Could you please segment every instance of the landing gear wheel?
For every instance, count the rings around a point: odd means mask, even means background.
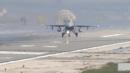
[[[62,39],[64,37],[65,33],[62,33]]]
[[[75,33],[76,37],[78,37],[78,33]]]

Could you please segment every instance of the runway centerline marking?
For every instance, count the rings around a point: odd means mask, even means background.
[[[21,54],[32,55],[37,55],[46,54],[48,52],[24,52],[12,51],[0,51],[0,54],[18,54],[23,55]]]
[[[119,36],[124,34],[111,34],[113,35],[110,35],[100,36],[104,38],[110,37],[114,37]]]
[[[105,47],[110,46],[121,44],[123,44],[130,43],[130,41],[127,42],[117,43],[105,45],[95,47],[87,48],[84,49],[71,51],[58,53],[54,54],[50,54],[42,56],[39,56],[31,58],[24,59],[20,60],[7,62],[1,63],[0,64],[1,65],[3,65],[13,63],[24,61],[27,61],[41,58],[46,58],[47,57],[60,55],[70,53],[82,51],[87,50],[99,48],[101,48],[107,46]]]
[[[25,45],[20,45],[20,47],[35,47],[37,45],[30,44],[32,45],[28,45],[24,44]]]
[[[56,48],[58,46],[52,46],[46,45],[48,46],[44,46],[42,47],[51,48]]]

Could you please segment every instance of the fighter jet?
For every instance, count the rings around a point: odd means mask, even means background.
[[[69,38],[71,35],[70,34],[72,31],[73,35],[74,33],[77,38],[78,36],[78,32],[81,32],[81,28],[85,28],[89,29],[91,27],[96,27],[96,26],[82,25],[76,25],[75,22],[76,16],[69,10],[62,10],[59,12],[59,16],[61,17],[58,17],[62,20],[62,24],[52,25],[47,25],[49,26],[53,29],[52,30],[55,28],[56,28],[58,32],[62,32],[62,39],[66,33],[67,35],[68,33]]]
[[[96,27],[96,26],[82,25],[76,25],[70,20],[64,20],[64,25],[49,25],[52,29],[53,30],[55,28],[57,28],[57,32],[62,32],[62,39],[66,33],[67,35],[68,33],[69,38],[71,35],[70,34],[71,32],[75,34],[76,37],[78,37],[78,32],[82,32],[81,29],[82,28],[86,28],[87,30],[91,27]],[[77,28],[78,28],[78,29],[77,30]]]

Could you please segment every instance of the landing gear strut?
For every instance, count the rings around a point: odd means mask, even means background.
[[[62,39],[64,37],[65,33],[62,33]]]
[[[75,33],[75,36],[78,37],[78,33]]]
[[[78,37],[78,33],[76,33],[78,32],[74,33],[76,37]],[[65,33],[62,33],[62,39],[64,37]],[[68,34],[69,37],[72,35]]]

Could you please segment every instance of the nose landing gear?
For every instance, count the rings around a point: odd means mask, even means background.
[[[75,36],[78,37],[78,33],[75,33]]]

